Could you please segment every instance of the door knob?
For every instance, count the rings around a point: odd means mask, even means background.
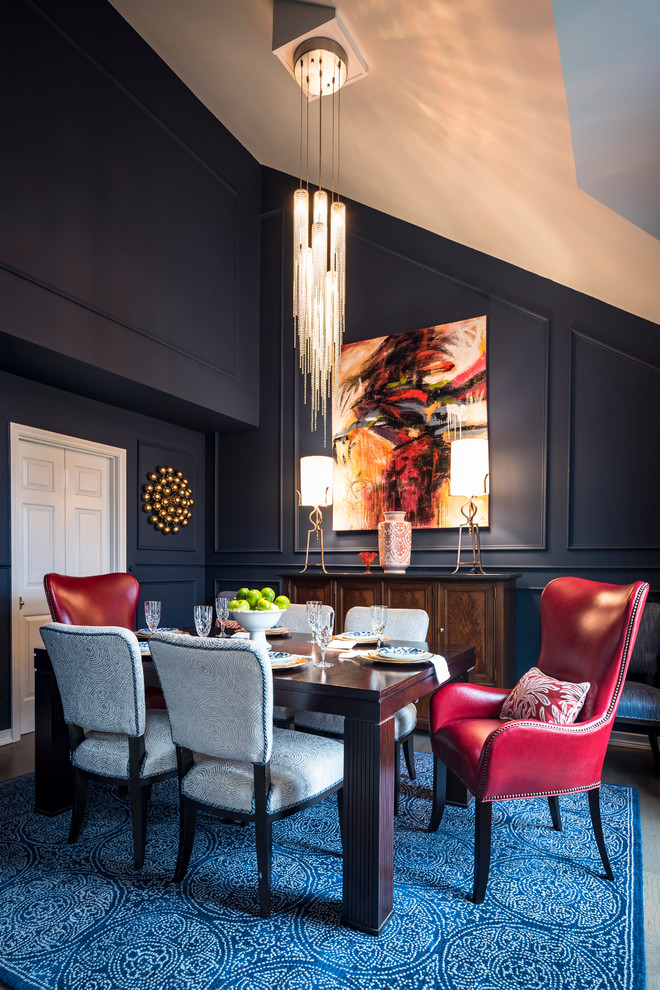
[[[21,609],[23,608],[25,603],[22,597],[23,596],[19,596],[19,610],[23,610]]]

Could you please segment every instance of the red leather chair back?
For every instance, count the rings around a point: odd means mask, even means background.
[[[547,584],[541,598],[541,624],[542,638],[538,666],[545,673],[562,680],[591,682],[591,687],[578,721],[587,721],[614,713],[630,658],[630,644],[634,642],[649,588],[643,581],[623,587],[572,577],[560,577]]]
[[[136,610],[139,596],[139,583],[131,574],[120,572],[83,577],[74,577],[53,573],[44,575],[44,587],[53,621],[74,625],[107,626],[120,626],[134,631]]]

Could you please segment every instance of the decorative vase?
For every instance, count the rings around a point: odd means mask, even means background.
[[[383,520],[378,525],[379,562],[385,573],[404,573],[410,563],[411,549],[411,523],[405,520],[405,511],[385,511]]]

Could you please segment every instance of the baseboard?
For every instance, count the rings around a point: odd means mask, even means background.
[[[11,729],[0,730],[0,746],[2,746],[13,743],[15,741]]]
[[[616,731],[611,734],[609,745],[614,748],[623,748],[633,750],[641,750],[650,751],[650,745],[648,736]]]

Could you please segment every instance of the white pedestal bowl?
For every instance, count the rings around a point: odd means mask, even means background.
[[[284,610],[274,609],[272,610],[230,610],[232,618],[248,631],[250,640],[265,649],[270,651],[271,647],[266,638],[265,630],[272,628],[277,624]]]

